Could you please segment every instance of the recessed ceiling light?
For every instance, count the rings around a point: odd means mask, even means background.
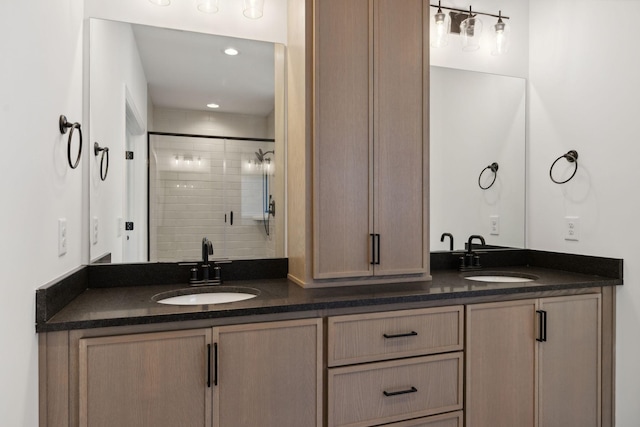
[[[224,49],[224,53],[230,56],[233,56],[238,55],[239,51],[236,49],[231,47]]]
[[[150,2],[159,6],[167,6],[170,4],[170,0],[149,0]]]
[[[211,103],[207,104],[207,107],[210,108],[214,109],[219,108],[219,105],[215,103]]]

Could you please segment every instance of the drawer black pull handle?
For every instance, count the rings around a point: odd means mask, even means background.
[[[413,336],[417,336],[418,334],[417,332],[413,331],[412,331],[408,333],[398,334],[383,334],[384,338],[388,339],[406,337]]]
[[[393,396],[395,396],[405,394],[414,393],[418,391],[415,387],[411,387],[411,388],[407,390],[403,390],[394,392],[391,392],[383,391],[383,394],[388,397]]]

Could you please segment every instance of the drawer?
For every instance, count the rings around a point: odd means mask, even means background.
[[[445,354],[334,368],[328,369],[328,427],[365,427],[459,410],[462,410],[462,381],[463,357],[462,352]]]
[[[452,306],[424,309],[330,317],[328,321],[328,366],[335,366],[446,352],[462,350],[464,333],[463,306]]]
[[[460,411],[424,418],[409,420],[411,421],[404,421],[396,423],[387,424],[378,427],[463,427],[463,412]]]

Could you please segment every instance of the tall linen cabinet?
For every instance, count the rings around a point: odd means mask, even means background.
[[[428,244],[428,20],[429,4],[422,0],[289,0],[288,99],[288,190],[289,226],[288,241],[290,278],[305,286],[425,279],[429,278]]]

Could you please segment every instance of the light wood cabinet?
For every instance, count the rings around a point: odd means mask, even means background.
[[[209,426],[211,422],[211,389],[207,387],[207,350],[211,340],[210,328],[185,331],[90,338],[80,340],[79,377],[80,384],[79,405],[79,425],[92,427],[129,426]]]
[[[214,389],[214,427],[322,427],[322,338],[321,319],[305,320],[222,327],[214,330],[214,343],[218,347],[217,365],[217,383]]]
[[[601,297],[598,293],[585,295],[472,305],[467,306],[466,323],[467,332],[466,351],[466,427],[530,426],[535,427],[599,427],[601,423],[601,324]]]
[[[377,279],[414,280],[418,277],[427,278],[429,273],[428,246],[428,22],[429,4],[421,0],[323,0],[319,1],[290,1],[289,16],[306,16],[305,25],[290,21],[289,82],[289,208],[290,214],[312,219],[311,223],[299,218],[289,222],[290,278],[305,286],[321,286],[329,284],[325,279],[344,279],[340,284],[370,282]],[[308,125],[301,128],[300,121]]]
[[[91,427],[108,426],[179,426],[250,427],[259,425],[266,427],[322,427],[322,319],[308,319],[178,331],[105,336],[79,339],[79,408],[78,425]]]
[[[407,357],[463,350],[464,306],[451,306],[439,308],[408,310],[332,317],[328,318],[327,361],[329,367]]]
[[[327,398],[327,423],[329,427],[360,427],[371,426],[423,417],[418,424],[405,425],[441,426],[459,426],[461,414],[451,418],[436,419],[427,416],[462,410],[463,404],[463,306],[449,307],[330,317],[327,322],[328,347]]]

